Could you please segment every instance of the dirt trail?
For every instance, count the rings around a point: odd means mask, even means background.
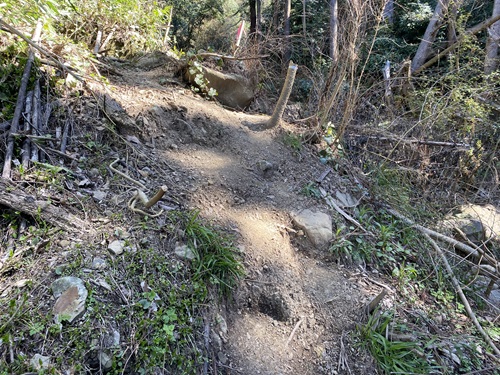
[[[234,299],[215,319],[211,340],[219,371],[229,374],[326,374],[349,373],[346,367],[338,367],[339,355],[348,363],[353,374],[374,374],[373,366],[353,350],[342,352],[341,343],[342,334],[352,329],[362,307],[375,291],[368,293],[350,272],[326,261],[328,254],[314,249],[292,229],[290,214],[300,209],[313,208],[333,214],[323,202],[304,196],[300,191],[326,169],[305,146],[299,152],[284,144],[284,128],[255,133],[242,123],[262,121],[262,117],[228,110],[195,95],[180,85],[160,85],[165,73],[161,67],[151,71],[123,70],[121,77],[111,77],[111,95],[141,126],[120,128],[121,135],[138,137],[151,159],[155,161],[155,170],[170,189],[169,194],[179,198],[187,207],[200,209],[202,216],[215,221],[236,233],[245,257],[246,277],[234,295]],[[339,175],[332,173],[323,181],[323,187],[329,191],[337,190],[344,183]],[[295,129],[290,125],[285,125],[290,132]]]

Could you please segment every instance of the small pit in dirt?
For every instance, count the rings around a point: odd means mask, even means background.
[[[260,312],[267,315],[272,318],[279,321],[285,322],[290,319],[291,313],[290,309],[284,298],[278,293],[274,293],[269,295],[262,294],[259,299],[258,307]]]

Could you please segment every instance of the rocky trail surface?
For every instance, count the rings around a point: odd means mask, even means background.
[[[266,116],[228,110],[193,93],[173,78],[164,66],[148,69],[127,65],[115,67],[105,88],[97,83],[91,86],[98,96],[74,100],[74,140],[58,162],[74,170],[75,179],[64,181],[64,189],[51,192],[49,187],[41,193],[53,197],[68,194],[69,212],[84,219],[93,229],[81,234],[58,235],[30,267],[3,267],[1,289],[3,296],[27,284],[24,279],[35,283],[31,295],[40,311],[62,317],[69,322],[82,320],[85,299],[92,298],[93,304],[131,306],[130,280],[125,280],[121,270],[142,264],[125,264],[124,256],[146,244],[167,261],[175,258],[174,252],[178,246],[162,236],[161,231],[142,230],[148,226],[162,227],[170,210],[199,210],[201,218],[222,228],[235,237],[245,269],[245,276],[227,301],[222,304],[216,297],[206,311],[205,350],[209,353],[211,373],[255,375],[302,374],[376,374],[372,361],[354,345],[350,334],[362,317],[363,307],[383,289],[362,270],[346,269],[333,262],[328,246],[338,225],[345,225],[344,219],[322,199],[306,194],[308,186],[329,195],[359,200],[363,194],[362,187],[348,169],[341,166],[335,172],[320,162],[311,145],[290,144],[290,134],[299,134],[305,129],[285,122],[279,128],[262,131],[250,130],[247,123],[261,123]],[[132,359],[137,353],[129,327],[117,326],[114,317],[103,314],[95,332],[103,331],[110,348],[126,348],[124,358]],[[167,191],[155,210],[164,209],[163,213],[143,221],[141,214],[130,210],[130,198],[139,185],[152,197],[160,186],[167,186]],[[113,366],[111,351],[98,351],[97,357],[90,346],[83,366],[98,374]],[[31,343],[40,351],[46,351],[50,344],[42,324],[33,335]],[[71,275],[79,271],[76,286],[65,285],[71,278],[60,282],[66,288],[56,291],[53,283],[61,273]],[[52,359],[35,354],[33,367],[38,368],[46,361],[56,367],[52,353]],[[106,130],[111,122],[115,125],[120,139]],[[141,282],[143,292],[148,293],[148,284]],[[93,161],[81,169],[86,160]]]
[[[125,129],[124,134],[138,137],[159,166],[165,164],[171,168],[161,171],[161,177],[173,192],[182,196],[186,207],[199,209],[203,217],[214,221],[235,232],[244,256],[246,276],[235,292],[234,300],[218,313],[225,325],[215,325],[212,340],[220,367],[230,374],[330,374],[339,373],[368,374],[375,371],[364,360],[352,360],[359,354],[353,349],[344,347],[355,322],[359,321],[363,306],[380,291],[380,287],[366,281],[361,272],[355,274],[329,261],[328,242],[332,237],[332,216],[341,221],[324,201],[308,197],[303,194],[304,187],[318,179],[327,168],[308,148],[295,149],[285,144],[286,134],[300,129],[284,124],[285,128],[253,132],[245,124],[261,122],[267,117],[228,110],[193,94],[185,88],[160,85],[161,73],[161,67],[154,72],[128,71],[112,85],[113,96],[127,113],[143,124],[135,129]],[[320,184],[331,194],[353,186],[354,182],[331,171]],[[305,226],[295,225],[294,217],[305,214]],[[327,223],[319,222],[313,213],[323,213]]]

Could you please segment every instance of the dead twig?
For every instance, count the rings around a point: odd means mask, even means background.
[[[340,214],[347,220],[362,230],[363,232],[372,236],[374,236],[374,234],[369,231],[366,230],[358,221],[348,214],[341,208],[338,205],[332,197],[328,195],[324,189],[320,187],[319,186],[319,190],[322,196],[330,207],[334,209]]]
[[[20,37],[22,39],[32,47],[40,52],[51,60],[62,70],[67,74],[71,74],[74,78],[81,82],[85,84],[85,81],[79,75],[75,73],[76,69],[64,64],[59,61],[59,57],[55,54],[47,50],[36,43],[31,39],[30,39],[24,35],[19,31],[5,22],[0,18],[0,26],[2,29]]]
[[[296,324],[289,337],[285,345],[286,348],[292,340],[295,334],[302,323],[303,321],[301,318]]]

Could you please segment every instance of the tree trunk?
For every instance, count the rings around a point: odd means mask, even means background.
[[[274,31],[277,31],[279,26],[279,12],[281,0],[274,0],[273,9],[273,19],[272,23]]]
[[[262,7],[262,0],[256,0],[256,30],[258,38],[259,42],[260,41],[261,33],[261,29],[262,13],[261,9]]]
[[[499,62],[499,56],[498,54],[500,38],[500,21],[496,21],[488,30],[488,37],[486,45],[486,51],[485,64],[484,71],[487,76],[492,73],[498,68]],[[493,10],[492,17],[500,16],[500,0],[495,0]]]
[[[442,26],[443,22],[444,15],[446,14],[447,10],[450,0],[438,0],[435,9],[434,13],[428,25],[422,40],[414,57],[411,66],[411,72],[415,71],[423,65],[430,54],[432,45],[435,39],[440,27]]]
[[[387,20],[388,23],[392,25],[394,22],[394,0],[387,0],[387,1],[384,8],[383,15],[384,19]]]
[[[288,64],[291,58],[292,51],[290,35],[291,27],[291,22],[290,18],[291,12],[291,0],[286,0],[285,3],[285,11],[284,28],[285,46],[284,63]]]
[[[307,36],[306,21],[306,7],[307,9],[306,4],[306,0],[303,0],[302,20],[303,36],[306,41]]]
[[[330,0],[329,6],[330,14],[330,22],[329,20],[330,26],[330,57],[334,65],[338,59],[338,7],[337,0]]]
[[[249,0],[250,14],[250,37],[253,38],[255,37],[257,28],[256,29],[257,23],[256,10],[256,0]]]
[[[448,28],[447,33],[448,47],[454,44],[457,40],[456,24],[457,22],[458,10],[462,4],[464,0],[456,0],[451,2],[450,7],[448,13]]]

